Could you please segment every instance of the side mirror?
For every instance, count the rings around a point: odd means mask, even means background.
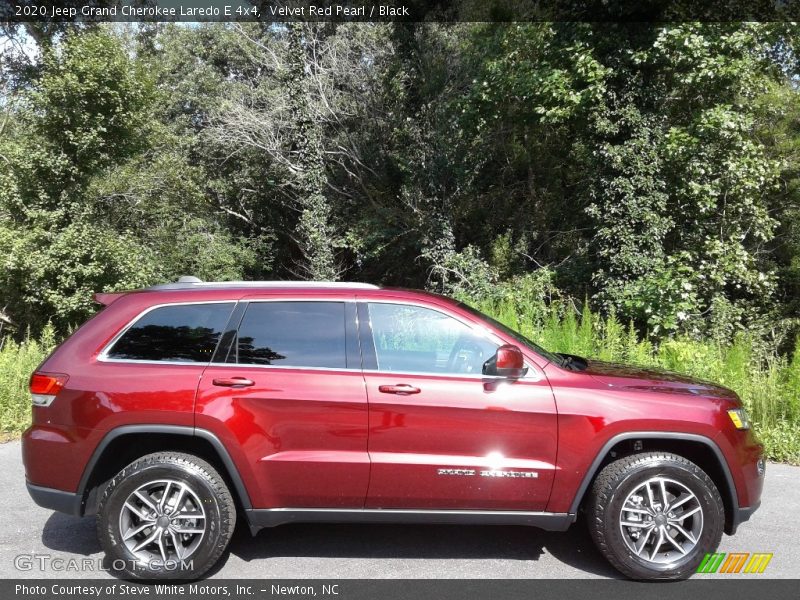
[[[522,353],[518,347],[510,344],[506,344],[498,348],[496,354],[486,361],[483,366],[483,374],[487,375],[505,377],[511,379],[517,379],[522,377],[527,373],[527,369],[524,365],[524,358]]]

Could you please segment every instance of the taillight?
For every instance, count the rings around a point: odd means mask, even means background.
[[[32,403],[36,406],[49,406],[53,401],[58,393],[63,387],[68,379],[68,375],[41,373],[36,372],[31,376],[29,384],[29,389],[32,396]]]

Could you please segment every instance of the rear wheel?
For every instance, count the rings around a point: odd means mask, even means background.
[[[683,579],[694,573],[706,553],[715,551],[719,544],[724,524],[724,506],[716,486],[707,474],[695,464],[678,455],[662,452],[650,452],[625,457],[607,465],[596,478],[588,504],[589,528],[596,545],[613,566],[627,576],[637,579]]]
[[[230,541],[235,524],[235,509],[232,497],[220,474],[208,463],[192,455],[171,452],[147,455],[125,467],[109,484],[101,500],[98,513],[98,535],[112,570],[129,577],[152,579],[191,579],[200,577],[217,562]]]

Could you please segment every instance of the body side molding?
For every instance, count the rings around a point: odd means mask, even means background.
[[[313,508],[276,508],[248,510],[246,512],[253,534],[260,529],[290,523],[333,523],[456,524],[513,525],[531,526],[550,531],[566,531],[575,520],[575,514],[519,511],[468,510],[388,509],[335,509]]]

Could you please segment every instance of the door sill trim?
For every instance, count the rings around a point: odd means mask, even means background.
[[[509,525],[531,526],[550,531],[565,531],[576,520],[576,515],[567,513],[532,512],[528,511],[472,510],[388,509],[305,508],[273,508],[271,509],[251,509],[245,511],[251,530],[254,534],[261,529],[289,523],[335,523],[440,524]]]

